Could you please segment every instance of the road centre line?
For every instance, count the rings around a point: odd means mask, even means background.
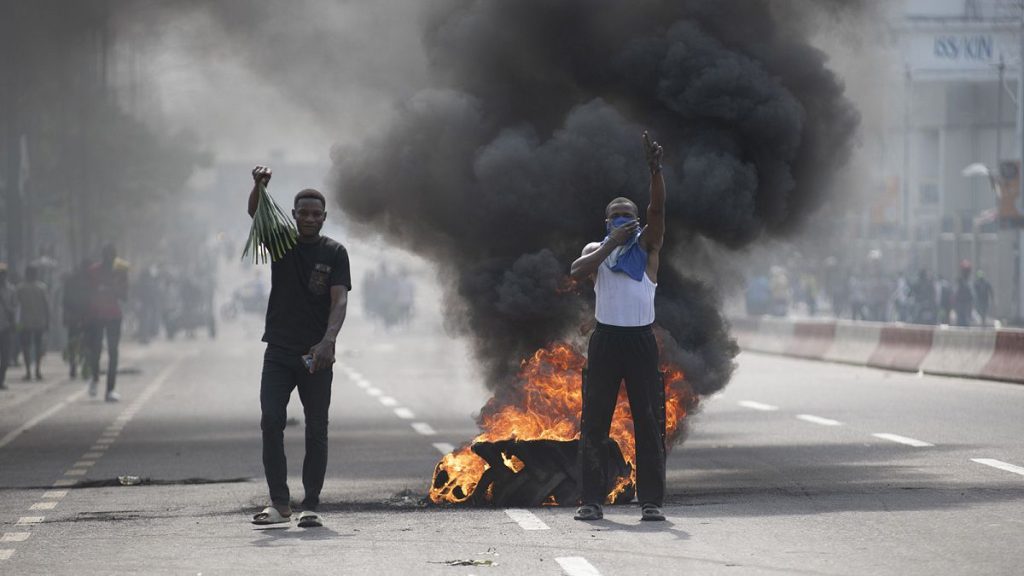
[[[775,411],[780,409],[776,406],[748,400],[738,402],[739,405],[748,408],[761,411]]]
[[[882,439],[915,447],[930,447],[935,445],[930,443],[899,435],[888,433],[873,433],[872,436]]]
[[[22,526],[27,525],[38,524],[43,522],[45,518],[44,516],[32,516],[30,517],[20,517],[15,525]]]
[[[373,387],[365,389],[368,395],[373,396],[379,396],[383,395],[383,391],[377,388]]]
[[[1022,467],[1007,463],[996,459],[984,458],[972,458],[971,461],[981,464],[1020,475],[1024,477],[1024,467]]]
[[[0,439],[0,449],[2,449],[23,433],[28,430],[49,418],[85,394],[86,390],[82,389],[69,395],[63,400],[41,413],[31,419],[24,424],[13,430]]]
[[[543,530],[549,530],[549,526],[529,510],[511,508],[505,510],[506,514],[513,520],[523,529],[528,531]]]
[[[403,419],[410,420],[415,418],[415,415],[409,408],[399,407],[394,409],[395,415]]]
[[[45,502],[38,502],[31,505],[29,509],[33,511],[38,510],[51,510],[55,508],[58,502],[55,501],[49,501]]]
[[[58,487],[65,487],[74,486],[77,482],[74,480],[62,478],[55,481],[51,486]]]
[[[571,576],[600,576],[600,572],[583,557],[560,557],[555,559],[565,573]]]
[[[88,473],[88,469],[69,469],[63,474],[66,476],[84,476]]]
[[[382,396],[378,397],[378,401],[383,405],[389,407],[397,406],[398,402],[395,398],[388,396]]]
[[[82,460],[77,462],[72,465],[73,468],[86,467],[90,467],[96,464],[96,460]]]
[[[56,499],[58,500],[63,498],[68,495],[69,490],[49,490],[43,493],[42,498]]]
[[[31,532],[4,532],[0,537],[0,542],[22,542],[27,540],[31,536]]]
[[[415,422],[411,423],[411,427],[417,432],[425,436],[429,436],[436,435],[436,431],[427,423],[423,422]]]
[[[843,424],[838,421],[830,419],[807,414],[801,414],[796,416],[796,418],[808,422],[826,426],[839,426]]]
[[[433,447],[439,451],[442,455],[446,455],[455,451],[455,446],[449,443],[440,442],[438,443],[434,443]]]

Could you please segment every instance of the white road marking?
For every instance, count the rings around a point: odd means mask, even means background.
[[[86,393],[85,389],[72,393],[63,400],[41,413],[31,419],[24,424],[13,430],[0,439],[0,448],[3,448],[9,444],[21,434],[49,418]]]
[[[433,445],[442,455],[446,455],[450,453],[454,452],[455,448],[452,444],[440,442],[441,443],[434,443]]]
[[[399,407],[394,409],[394,414],[400,418],[410,420],[415,418],[415,415],[409,408]]]
[[[22,542],[27,540],[31,536],[31,532],[4,532],[0,538],[0,542]]]
[[[371,395],[372,396],[379,396],[383,395],[383,391],[377,388],[373,387],[366,389],[367,394]]]
[[[88,473],[88,469],[70,469],[63,474],[66,476],[84,476]]]
[[[116,437],[120,435],[121,431],[120,429],[115,430],[111,430],[107,429],[109,430],[105,430],[101,433],[101,437]]]
[[[583,557],[562,557],[554,559],[560,565],[563,571],[570,576],[600,576],[600,572]]]
[[[899,435],[888,433],[874,433],[872,436],[882,439],[915,447],[929,447],[934,446],[934,444]]]
[[[71,468],[87,468],[92,466],[97,462],[94,460],[82,460],[73,464]]]
[[[10,559],[13,554],[15,550],[13,549],[0,549],[0,561]]]
[[[103,453],[98,451],[91,451],[86,453],[81,457],[84,459],[93,459],[93,460],[101,458],[103,455]]]
[[[388,396],[382,396],[378,398],[378,399],[381,404],[385,406],[390,407],[397,406],[398,402],[395,398]]]
[[[47,502],[41,502],[35,503],[30,506],[30,510],[51,510],[55,508],[58,502],[52,501]]]
[[[821,425],[828,426],[840,426],[841,422],[834,420],[830,419],[807,414],[801,414],[796,416],[798,419],[809,422]]]
[[[428,424],[423,422],[415,422],[411,424],[412,428],[421,435],[428,436],[436,435],[436,431]]]
[[[96,444],[100,445],[105,444],[111,444],[116,441],[116,438],[104,437],[102,437],[96,441]]]
[[[741,406],[752,409],[762,411],[775,411],[779,409],[778,407],[754,401],[746,400],[737,403]]]
[[[506,514],[522,528],[529,531],[538,530],[546,530],[551,529],[543,521],[530,511],[525,509],[505,509]]]
[[[103,444],[94,444],[94,445],[90,447],[90,451],[104,451],[108,449],[109,449],[109,445]]]
[[[1013,465],[996,459],[984,458],[975,458],[971,460],[977,463],[1024,476],[1024,467]]]
[[[44,516],[33,516],[29,517],[21,517],[15,524],[21,526],[28,525],[37,524],[43,522],[45,518]]]
[[[52,485],[55,487],[59,487],[74,486],[78,482],[70,479],[57,479]]]
[[[66,497],[69,491],[67,490],[47,490],[42,496],[42,498],[56,499],[58,500]]]
[[[358,387],[365,389],[370,388],[371,386],[370,382],[367,381],[363,379],[359,379],[355,380],[355,382]]]

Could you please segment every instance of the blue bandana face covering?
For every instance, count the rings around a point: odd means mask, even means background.
[[[635,281],[642,281],[647,265],[647,254],[641,247],[638,241],[641,231],[637,230],[636,234],[625,243],[615,248],[603,263],[612,271],[626,274]],[[623,226],[634,219],[626,216],[619,216],[608,222],[606,228],[610,235],[611,229]]]

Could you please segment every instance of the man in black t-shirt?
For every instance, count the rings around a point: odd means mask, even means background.
[[[341,244],[319,234],[326,217],[324,196],[316,190],[306,189],[296,195],[292,213],[299,233],[297,245],[271,265],[271,286],[263,341],[267,343],[263,366],[260,395],[262,415],[263,462],[272,504],[253,518],[255,524],[286,523],[290,521],[291,511],[283,437],[287,416],[287,405],[293,389],[297,388],[305,417],[305,456],[302,476],[305,493],[298,525],[302,527],[322,526],[322,522],[316,511],[326,471],[328,411],[330,402],[336,339],[345,319],[351,281],[347,251]],[[269,184],[272,170],[258,165],[252,172],[255,183],[249,198],[248,213],[253,217],[259,204],[258,184]]]

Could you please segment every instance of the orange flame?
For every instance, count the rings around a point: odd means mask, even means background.
[[[521,383],[516,399],[492,397],[482,410],[480,434],[470,444],[444,456],[436,467],[429,498],[435,503],[461,503],[470,498],[488,465],[470,449],[472,443],[508,440],[557,440],[568,441],[578,439],[580,434],[579,425],[582,406],[582,370],[586,363],[585,357],[568,343],[556,343],[535,353],[531,358],[523,361],[518,377]],[[670,445],[687,413],[696,407],[698,399],[685,381],[681,370],[674,366],[662,366],[665,376],[666,400],[666,444]],[[630,477],[619,478],[617,484],[608,497],[610,501],[635,483],[635,458],[634,431],[625,390],[620,388],[609,437],[616,441],[625,459],[634,470]],[[504,464],[517,473],[524,464],[516,458],[506,458]],[[444,480],[438,486],[438,476],[442,472]],[[551,499],[545,505],[558,504]]]

